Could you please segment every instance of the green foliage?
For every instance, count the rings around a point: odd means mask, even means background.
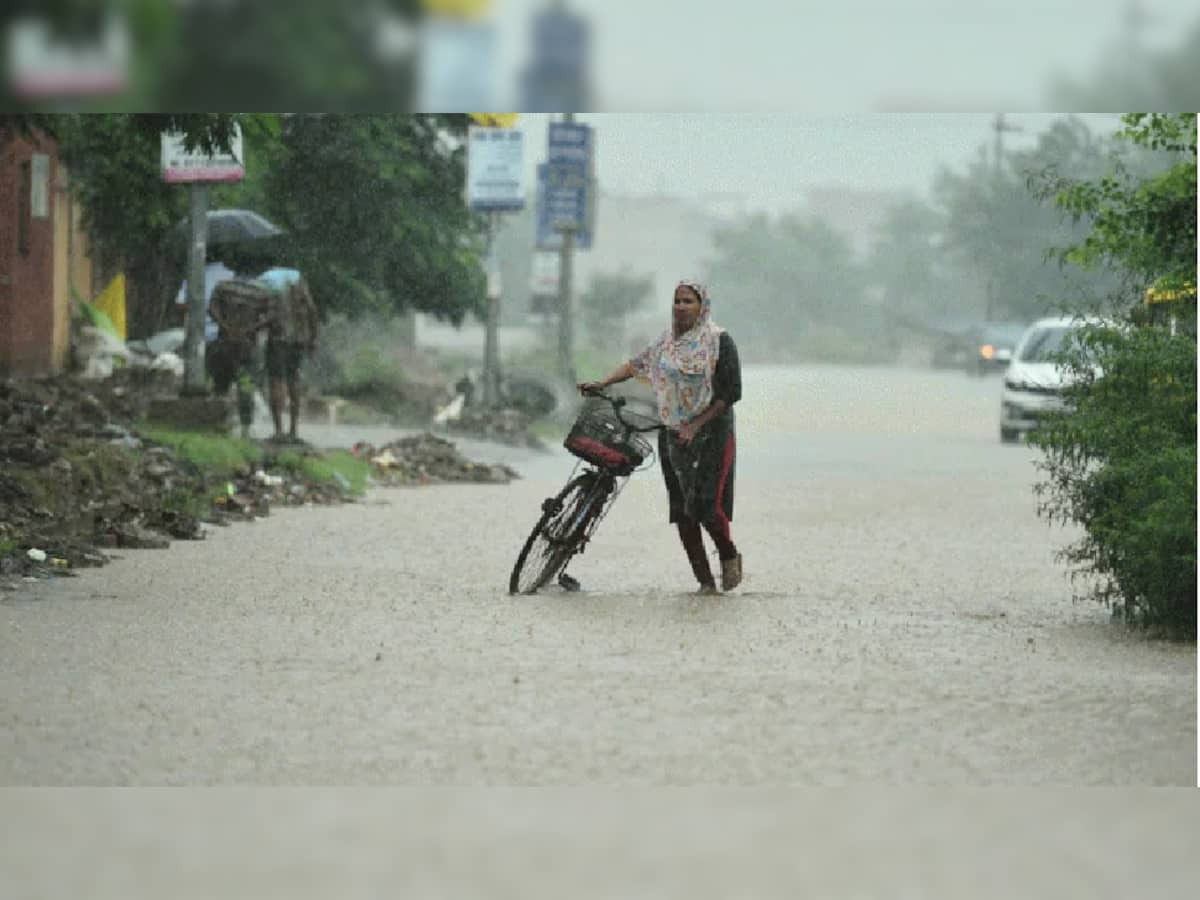
[[[157,425],[143,424],[136,429],[141,436],[157,444],[170,448],[180,459],[193,465],[215,478],[226,478],[236,472],[261,462],[263,454],[259,445],[250,440],[231,437],[220,432],[180,429]]]
[[[1186,157],[1157,175],[1142,179],[1119,163],[1112,172],[1094,181],[1051,183],[1058,205],[1078,220],[1089,217],[1093,226],[1082,243],[1061,251],[1063,257],[1083,265],[1115,264],[1146,282],[1165,277],[1167,286],[1178,287],[1187,282],[1195,283],[1196,233],[1196,119],[1194,115],[1135,114],[1123,117],[1126,125],[1122,135],[1139,146]]]
[[[1061,211],[1030,186],[1030,179],[1054,174],[1060,178],[1087,179],[1106,170],[1110,151],[1077,117],[1061,119],[1039,137],[1036,147],[1024,152],[1007,152],[998,160],[994,154],[983,154],[962,174],[944,169],[934,184],[933,197],[944,218],[942,251],[959,271],[969,275],[984,299],[979,318],[991,320],[1026,321],[1049,314],[1068,297],[1078,304],[1103,297],[1115,287],[1111,274],[1103,269],[1085,270],[1077,259],[1061,258],[1055,266],[1045,248],[1078,241],[1087,231],[1088,223],[1081,217],[1066,221]]]
[[[1072,412],[1050,419],[1030,435],[1030,442],[1045,453],[1039,467],[1047,477],[1037,487],[1040,514],[1052,521],[1080,523],[1085,537],[1064,551],[1063,558],[1079,571],[1095,573],[1103,579],[1092,594],[1126,621],[1194,633],[1196,622],[1196,403],[1196,341],[1187,334],[1172,335],[1164,328],[1148,327],[1123,330],[1087,330],[1064,360],[1078,382],[1067,392]],[[1094,375],[1092,360],[1103,368],[1102,378]]]
[[[1078,570],[1102,577],[1093,595],[1126,621],[1194,635],[1196,623],[1196,341],[1194,329],[1196,236],[1194,222],[1197,197],[1195,120],[1193,116],[1126,115],[1124,137],[1135,144],[1174,154],[1175,162],[1167,171],[1137,179],[1124,167],[1091,182],[1056,185],[1059,205],[1093,224],[1082,243],[1062,251],[1091,266],[1105,261],[1120,267],[1138,286],[1192,284],[1190,296],[1173,302],[1190,308],[1193,329],[1173,329],[1140,314],[1141,290],[1130,296],[1129,323],[1119,329],[1089,329],[1061,360],[1076,381],[1068,392],[1070,412],[1042,424],[1030,438],[1043,451],[1046,480],[1038,484],[1039,513],[1052,521],[1080,523],[1086,536],[1063,554]]]
[[[281,453],[276,460],[278,466],[309,482],[321,484],[339,484],[339,475],[349,487],[345,490],[352,496],[360,496],[365,492],[371,471],[370,464],[345,450],[335,450],[316,456],[288,450]]]
[[[181,131],[190,145],[209,150],[227,148],[235,123],[256,132],[269,126],[259,117],[201,113],[181,114],[140,114],[54,115],[43,122],[59,140],[60,153],[70,172],[72,187],[83,207],[83,222],[93,237],[103,273],[126,272],[128,283],[128,322],[130,337],[145,336],[163,327],[167,297],[173,296],[185,264],[186,241],[172,229],[188,215],[188,192],[165,182],[161,174],[161,134],[165,131]]]
[[[867,278],[847,237],[822,221],[788,216],[775,223],[760,215],[718,230],[713,238],[717,257],[711,262],[709,284],[715,303],[715,319],[737,337],[740,349],[748,357],[768,358],[796,352],[798,338],[816,326],[836,326],[862,331]]]
[[[454,144],[454,134],[465,128],[465,118],[418,115],[356,115],[328,114],[286,116],[279,142],[268,151],[261,194],[268,215],[289,231],[288,252],[294,263],[305,272],[322,309],[350,313],[422,310],[460,323],[467,313],[481,309],[485,279],[479,261],[483,248],[483,221],[466,208],[461,195],[465,176],[465,151]]]

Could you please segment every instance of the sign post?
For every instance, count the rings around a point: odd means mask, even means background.
[[[546,246],[540,242],[544,230],[556,235],[560,255],[558,295],[559,315],[558,366],[560,377],[572,383],[577,379],[573,364],[573,255],[577,246],[585,249],[591,246],[594,179],[593,131],[589,126],[575,123],[573,113],[565,113],[563,121],[550,123],[548,139],[548,160],[543,169],[544,177],[543,201],[539,213],[539,247]]]
[[[486,264],[487,291],[486,302],[483,385],[483,401],[486,408],[498,405],[500,378],[498,328],[502,290],[497,245],[502,212],[521,210],[524,206],[524,135],[519,129],[503,126],[515,122],[515,118],[504,119],[488,114],[473,114],[472,119],[500,127],[470,127],[468,133],[467,200],[469,208],[487,213],[489,222]]]
[[[183,394],[203,394],[207,388],[204,361],[204,323],[206,310],[205,267],[207,252],[208,183],[241,181],[245,174],[241,129],[235,124],[229,152],[205,154],[198,149],[187,151],[183,134],[165,133],[161,136],[161,164],[163,179],[169,183],[184,183],[190,186],[190,230],[187,284],[188,307],[185,328]]]

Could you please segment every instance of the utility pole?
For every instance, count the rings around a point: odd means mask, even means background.
[[[993,169],[995,177],[999,179],[1001,172],[1003,156],[1003,133],[1023,132],[1022,127],[1008,123],[1003,113],[998,113],[994,116],[992,127],[995,133],[994,142]]]
[[[206,394],[207,382],[205,367],[206,260],[208,185],[201,182],[193,182],[190,186],[190,231],[187,294],[188,299],[184,349],[184,383],[181,392],[185,394]]]
[[[1021,127],[1007,122],[1003,113],[998,112],[993,119],[992,127],[994,132],[993,173],[993,180],[997,198],[1001,189],[1001,184],[1003,160],[1003,137],[1004,133],[1024,131]],[[985,317],[986,321],[994,321],[995,303],[995,289],[993,276],[989,274],[986,285],[986,306]]]
[[[500,212],[492,211],[489,215],[489,231],[486,274],[487,278],[486,299],[486,313],[483,384],[483,399],[485,408],[493,408],[499,405],[500,385],[498,330],[500,314],[501,290],[498,246],[498,235],[501,218]]]
[[[569,383],[574,383],[576,379],[573,363],[573,330],[572,285],[575,227],[556,226],[556,230],[562,235],[560,254],[559,289],[559,323],[558,368],[560,376]],[[563,122],[570,123],[575,122],[575,113],[569,112],[564,114]]]

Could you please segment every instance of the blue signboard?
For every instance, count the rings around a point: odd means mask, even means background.
[[[592,167],[592,129],[587,125],[578,123],[558,122],[550,122],[548,134],[548,163],[572,163],[583,164],[590,171]]]
[[[575,245],[577,249],[589,249],[592,244],[592,225],[590,213],[590,184],[585,167],[571,163],[545,163],[537,167],[538,189],[537,195],[536,246],[543,250],[556,250],[562,247],[562,234],[556,230],[556,226],[564,223],[576,226]]]

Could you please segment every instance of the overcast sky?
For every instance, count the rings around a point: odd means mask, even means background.
[[[806,187],[843,186],[879,190],[902,190],[924,195],[941,163],[962,170],[975,156],[981,143],[993,141],[992,114],[721,114],[642,114],[588,114],[577,117],[596,128],[597,175],[604,190],[622,194],[664,194],[712,201],[715,195],[744,195],[746,208],[778,213],[797,206]],[[518,122],[526,132],[526,176],[533,184],[534,166],[545,158],[547,116],[524,114]],[[1046,114],[1011,114],[1005,121],[1024,130],[1004,135],[1008,147],[1030,147],[1057,116]],[[1120,123],[1114,115],[1083,116],[1094,131],[1110,132]]]

